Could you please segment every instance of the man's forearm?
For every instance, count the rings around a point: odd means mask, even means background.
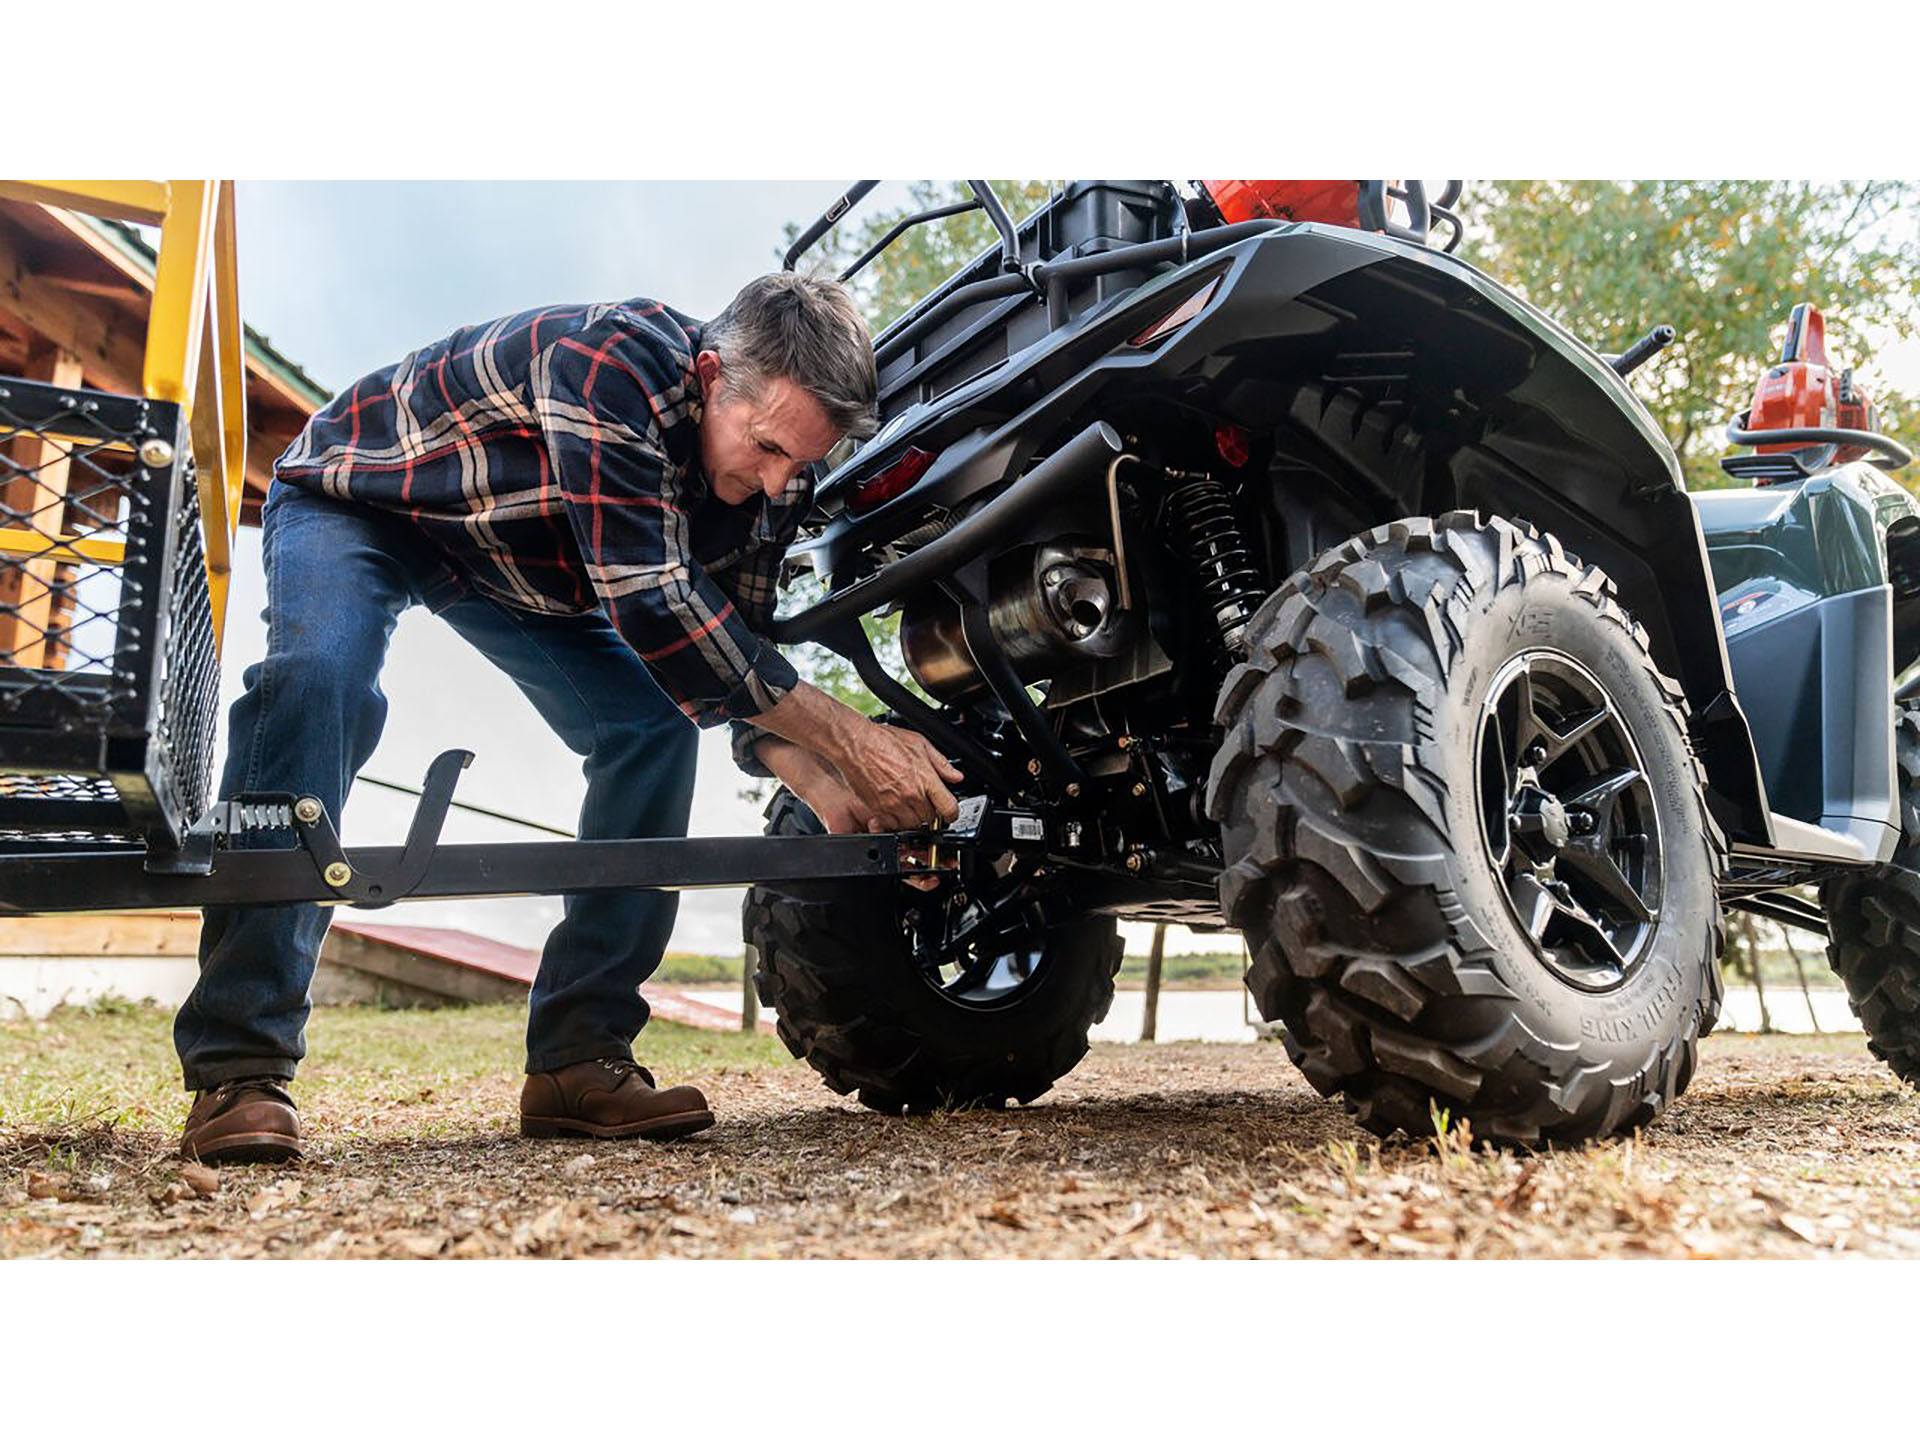
[[[749,722],[772,736],[820,756],[834,764],[851,754],[860,729],[871,723],[857,711],[837,701],[806,681],[800,681],[771,708],[751,718]],[[763,763],[774,768],[764,740],[754,746]]]

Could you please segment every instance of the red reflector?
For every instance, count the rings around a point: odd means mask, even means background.
[[[882,505],[908,490],[923,476],[937,458],[935,453],[911,446],[893,464],[856,485],[848,501],[848,508],[855,513],[864,513]]]
[[[1247,464],[1251,455],[1249,433],[1238,425],[1220,424],[1215,428],[1215,442],[1217,451],[1227,464],[1237,469]]]
[[[1133,337],[1128,343],[1135,347],[1145,346],[1186,324],[1198,315],[1212,297],[1221,280],[1217,275],[1213,280],[1190,296],[1177,307],[1151,326]]]

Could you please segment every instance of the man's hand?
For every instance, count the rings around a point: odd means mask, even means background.
[[[814,754],[832,768],[866,814],[868,829],[878,831],[921,829],[956,818],[959,806],[947,786],[964,778],[931,744],[917,733],[873,722],[803,681],[771,708],[754,719],[753,724]]]
[[[854,741],[850,755],[835,765],[870,816],[870,828],[876,831],[922,829],[949,822],[957,816],[959,805],[947,787],[964,776],[919,733],[879,724],[869,724],[865,735]]]

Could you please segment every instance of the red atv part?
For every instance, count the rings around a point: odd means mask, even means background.
[[[1872,430],[1876,428],[1872,403],[1854,386],[1850,369],[1836,378],[1826,351],[1823,316],[1817,307],[1804,302],[1794,307],[1780,361],[1766,372],[1758,386],[1745,428],[1750,431],[1831,428]],[[1868,453],[1863,447],[1841,447],[1835,453],[1834,464],[1848,463]],[[1755,446],[1760,454],[1789,453],[1806,447],[1802,442]]]
[[[1209,180],[1200,182],[1227,224],[1262,219],[1317,222],[1366,229],[1360,214],[1361,182],[1352,180]]]

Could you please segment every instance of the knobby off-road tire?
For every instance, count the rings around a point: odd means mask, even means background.
[[[1868,1035],[1869,1049],[1907,1083],[1920,1087],[1920,709],[1907,707],[1897,717],[1895,744],[1903,837],[1891,863],[1827,882],[1820,892],[1829,923],[1828,961],[1847,989],[1850,1006]]]
[[[1209,780],[1209,812],[1223,827],[1222,908],[1250,943],[1249,986],[1264,1017],[1284,1022],[1288,1053],[1322,1095],[1337,1095],[1371,1132],[1432,1133],[1434,1106],[1468,1119],[1475,1137],[1528,1145],[1578,1142],[1648,1124],[1690,1081],[1697,1044],[1719,1014],[1722,929],[1715,888],[1725,865],[1725,840],[1705,809],[1703,773],[1689,744],[1683,692],[1653,665],[1645,632],[1622,608],[1606,575],[1566,554],[1553,537],[1464,512],[1393,522],[1334,548],[1272,595],[1250,625],[1248,659],[1225,680],[1216,716],[1226,735]],[[1517,792],[1481,793],[1484,703],[1517,668],[1528,672],[1531,698],[1547,693],[1549,671],[1599,681],[1599,690],[1645,764],[1641,808],[1657,817],[1658,903],[1614,984],[1599,970],[1580,971],[1577,985],[1547,961],[1575,955],[1534,946],[1482,810]],[[1551,753],[1580,760],[1590,738]],[[1553,735],[1578,731],[1570,709]]]
[[[743,909],[745,939],[757,958],[755,982],[761,1002],[775,1011],[777,1033],[792,1054],[807,1061],[837,1094],[854,1094],[869,1108],[894,1114],[1031,1102],[1046,1092],[1088,1052],[1088,1030],[1107,1015],[1124,948],[1114,921],[1106,917],[1070,917],[1031,937],[1041,957],[1030,979],[998,1004],[967,1004],[948,997],[915,970],[899,920],[904,888],[857,883],[777,889],[758,885],[749,890]],[[804,804],[783,790],[771,806],[767,834],[820,834],[820,822]]]

